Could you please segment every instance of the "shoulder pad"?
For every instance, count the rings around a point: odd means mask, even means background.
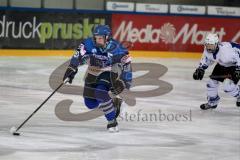
[[[92,49],[93,49],[95,45],[92,38],[89,38],[85,39],[82,43],[84,46],[85,50],[89,53],[90,53]]]
[[[228,47],[232,45],[228,42],[222,42],[218,44],[220,45],[218,46],[228,46]]]
[[[122,44],[117,41],[113,39],[112,39],[109,44],[107,50],[109,52],[113,54],[127,54],[128,52],[128,51]]]

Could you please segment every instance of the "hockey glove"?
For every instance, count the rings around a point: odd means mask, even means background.
[[[125,85],[123,81],[119,79],[118,79],[113,82],[112,83],[111,91],[114,95],[118,95],[119,94],[125,89]]]
[[[204,69],[199,67],[200,68],[197,68],[193,74],[193,79],[196,80],[202,80],[205,73],[205,70]]]
[[[232,78],[234,82],[238,82],[240,78],[240,67],[236,67],[236,69],[235,70]]]
[[[74,79],[75,76],[78,71],[78,69],[76,67],[69,65],[64,75],[63,80],[63,81],[68,78],[69,78],[69,83],[71,84],[73,79]]]
[[[111,72],[110,76],[111,80],[111,87],[110,89],[113,94],[116,95],[120,94],[125,88],[126,87],[124,83],[121,79],[118,78],[118,73]]]

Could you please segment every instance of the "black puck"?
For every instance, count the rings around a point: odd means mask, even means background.
[[[20,134],[21,133],[14,132],[13,135],[15,136],[19,136]]]

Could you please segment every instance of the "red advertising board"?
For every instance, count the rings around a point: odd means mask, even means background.
[[[218,33],[220,41],[232,41],[240,43],[240,18],[228,18],[208,17],[186,16],[169,16],[147,15],[136,15],[116,14],[112,14],[112,23],[113,35],[117,40],[122,41],[131,41],[134,45],[133,50],[141,50],[164,51],[178,51],[197,52],[201,52],[203,49],[202,45],[205,37],[207,33],[211,32]]]

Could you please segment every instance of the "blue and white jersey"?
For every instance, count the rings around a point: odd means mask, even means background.
[[[113,71],[113,66],[116,66],[116,63],[121,65],[117,65],[118,66],[121,66],[121,77],[119,77],[125,81],[125,82],[129,81],[128,82],[132,81],[132,71],[129,67],[131,63],[131,57],[130,57],[127,49],[121,44],[117,41],[113,39],[109,40],[109,41],[104,49],[97,46],[96,45],[93,39],[94,38],[88,38],[83,41],[76,50],[75,54],[71,57],[70,65],[77,67],[80,65],[84,64],[88,64],[87,74],[88,73],[97,76],[98,76],[105,71]]]
[[[218,49],[219,48],[215,53],[208,53],[205,47],[204,50],[199,66],[200,67],[204,69],[206,69],[215,62],[216,62],[225,67],[229,67],[234,66],[240,67],[240,45],[236,43],[230,42],[223,42],[218,45]]]
[[[121,63],[121,59],[125,56],[128,55],[128,50],[124,47],[118,42],[117,41],[112,39],[107,43],[107,47],[104,49],[97,47],[94,42],[92,38],[88,38],[83,41],[76,50],[76,51],[71,60],[70,64],[77,67],[78,66],[85,63],[87,59],[90,66],[94,66],[96,67],[103,68],[108,67],[115,63]],[[97,61],[103,61],[101,62],[97,63],[99,62]]]

